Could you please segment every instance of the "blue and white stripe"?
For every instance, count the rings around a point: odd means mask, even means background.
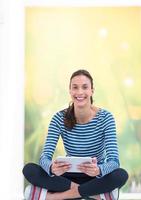
[[[51,121],[49,126],[48,133],[42,153],[40,157],[40,164],[43,169],[50,175],[50,166],[52,162],[52,158],[58,141],[60,136],[62,137],[64,144],[65,151],[68,156],[82,156],[86,157],[87,156],[96,157],[98,161],[98,164],[101,170],[101,177],[111,172],[115,169],[119,167],[119,159],[117,143],[115,121],[113,115],[109,112],[101,108],[97,113],[95,117],[89,122],[85,124],[76,124],[72,130],[68,130],[64,125],[64,118],[63,111],[57,112],[53,117]]]

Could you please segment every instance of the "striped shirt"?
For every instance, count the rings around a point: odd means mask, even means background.
[[[43,150],[41,154],[39,163],[42,168],[50,175],[50,166],[52,163],[52,158],[58,141],[60,136],[62,137],[65,150],[67,156],[79,156],[84,157],[88,156],[97,158],[97,162],[101,172],[100,177],[104,176],[119,167],[119,159],[117,143],[115,121],[113,115],[108,111],[104,109],[99,109],[96,115],[92,120],[87,123],[83,124],[76,124],[72,130],[68,130],[64,125],[64,112],[62,111],[57,112],[53,117],[51,121],[48,129],[48,133]]]

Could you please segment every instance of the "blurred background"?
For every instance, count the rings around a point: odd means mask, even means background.
[[[24,163],[31,162],[38,162],[41,151],[47,134],[48,126],[53,114],[62,109],[67,107],[70,101],[68,90],[69,80],[72,73],[81,68],[88,70],[94,78],[95,91],[94,96],[94,104],[98,106],[106,109],[112,112],[115,117],[117,126],[117,134],[121,164],[121,166],[127,170],[129,174],[129,179],[126,185],[122,189],[123,192],[132,193],[137,193],[141,192],[141,92],[140,92],[141,80],[141,7],[130,7],[39,7],[26,7],[25,10],[25,124]],[[58,155],[64,155],[64,151],[61,138],[58,143],[54,158]]]

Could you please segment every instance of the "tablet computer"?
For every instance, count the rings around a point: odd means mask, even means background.
[[[81,172],[81,171],[77,169],[77,165],[84,163],[92,163],[92,158],[90,157],[79,157],[69,156],[71,157],[67,156],[58,156],[56,160],[59,161],[61,161],[66,162],[71,164],[71,168],[66,172]]]

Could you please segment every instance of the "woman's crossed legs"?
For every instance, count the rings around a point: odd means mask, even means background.
[[[119,168],[101,178],[91,177],[81,173],[66,173],[62,176],[54,176],[50,177],[39,165],[32,163],[26,164],[23,170],[23,173],[26,179],[33,185],[38,187],[47,189],[48,190],[48,194],[47,195],[46,200],[55,200],[72,199],[81,197],[85,198],[85,197],[98,195],[104,193],[108,193],[115,189],[116,188],[120,188],[124,185],[128,178],[128,176],[127,172],[123,169]]]

